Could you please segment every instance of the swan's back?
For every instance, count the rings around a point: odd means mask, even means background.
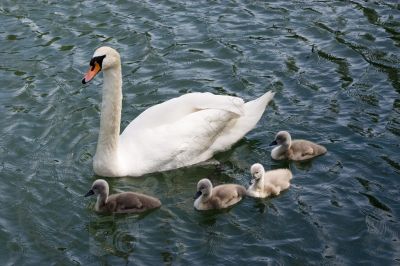
[[[245,104],[241,98],[229,96],[216,95],[209,93],[190,93],[149,108],[136,118],[125,130],[120,137],[120,157],[126,172],[124,175],[139,176],[146,173],[169,170],[196,164],[211,159],[215,153],[227,150],[253,128],[261,117],[266,106],[273,96],[272,91],[255,100]]]
[[[225,110],[239,115],[243,114],[244,103],[241,98],[221,95],[216,95],[206,92],[208,93],[188,93],[176,98],[173,98],[164,102],[150,107],[144,111],[130,123],[120,136],[135,134],[141,130],[158,127],[164,125],[172,124],[190,114],[203,110],[210,109]]]

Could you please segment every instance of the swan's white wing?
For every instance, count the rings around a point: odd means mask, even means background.
[[[273,97],[274,93],[270,91],[260,97],[252,101],[248,102],[244,104],[244,114],[237,118],[239,119],[231,120],[230,122],[224,129],[221,133],[219,138],[214,143],[211,149],[219,151],[225,150],[231,147],[231,145],[235,143],[239,140],[244,137],[245,134],[254,128],[264,112],[266,107]]]
[[[264,111],[267,104],[273,97],[274,93],[268,92],[259,98],[245,104],[242,99],[234,97],[215,95],[208,93],[192,93],[168,101],[148,109],[132,122],[120,136],[119,157],[124,168],[124,175],[138,176],[148,173],[168,170],[191,165],[208,160],[216,153],[228,149],[254,127]]]
[[[142,129],[133,136],[122,134],[120,139],[121,157],[125,161],[124,165],[136,165],[130,168],[140,172],[136,173],[127,172],[128,175],[139,175],[143,172],[154,172],[172,169],[190,165],[209,159],[215,151],[210,148],[226,126],[231,121],[237,119],[238,115],[229,111],[213,109],[208,109],[190,113],[174,123],[163,124],[157,127],[148,128]]]
[[[201,110],[210,109],[215,109],[227,111],[234,113],[238,115],[243,115],[244,111],[244,102],[241,98],[221,95],[215,95],[211,93],[189,93],[156,105],[149,108],[142,113],[134,120],[129,124],[122,134],[123,135],[130,135],[134,138],[138,132],[164,125],[170,125],[180,120],[190,114]]]

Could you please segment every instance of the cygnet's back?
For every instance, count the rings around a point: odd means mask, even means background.
[[[289,188],[290,186],[290,181],[292,178],[292,174],[290,170],[288,169],[275,169],[277,170],[272,170],[265,172],[264,177],[264,186],[270,184],[280,188],[280,190],[284,190]]]
[[[326,153],[327,149],[324,147],[320,145],[307,140],[293,140],[291,144],[291,146],[288,152],[288,156],[290,160],[298,161],[311,159],[312,158]]]
[[[114,194],[109,196],[107,202],[101,210],[106,212],[125,213],[138,213],[146,211],[152,209],[157,208],[161,206],[161,202],[156,198],[146,195],[140,193],[132,192],[121,192],[123,193]]]
[[[212,196],[211,202],[213,202],[214,207],[218,209],[222,208],[226,208],[237,203],[238,202],[246,195],[246,190],[243,186],[235,184],[222,184],[224,185],[219,185],[213,188],[213,198]]]

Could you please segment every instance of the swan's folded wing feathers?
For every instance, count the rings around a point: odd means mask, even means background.
[[[143,171],[154,171],[167,170],[194,164],[210,158],[215,151],[210,148],[221,132],[226,126],[230,120],[236,117],[235,113],[213,109],[208,109],[192,113],[173,123],[143,130],[135,133],[134,138],[120,138],[124,141],[121,147],[121,157],[130,162],[135,164],[139,167],[143,168]],[[145,160],[137,161],[141,158],[151,158],[151,160]],[[136,154],[130,151],[141,151]]]
[[[220,135],[222,131],[231,120],[236,116],[234,113],[220,110],[211,109],[207,110],[204,110],[192,115],[187,119],[183,119],[180,123],[176,123],[173,127],[178,135],[173,137],[179,141],[179,154],[176,155],[178,160],[186,163],[190,161],[190,164],[194,164],[202,161],[207,158],[211,157],[215,151],[210,148],[215,141]]]
[[[129,124],[121,135],[128,134],[126,135],[135,134],[139,131],[158,126],[171,124],[178,121],[186,116],[198,111],[210,109],[222,110],[231,112],[239,116],[244,114],[244,102],[241,98],[222,95],[216,95],[206,92],[208,93],[189,93],[153,106],[144,111]]]
[[[119,156],[122,161],[121,165],[131,165],[126,171],[126,175],[139,176],[146,173],[168,170],[191,165],[210,159],[215,153],[228,149],[254,127],[264,111],[267,103],[272,98],[273,94],[269,92],[263,96],[253,101],[243,104],[243,100],[235,97],[216,95],[209,93],[191,93],[168,101],[149,109],[132,122],[120,136],[120,145]],[[238,115],[244,107],[245,111],[243,116]],[[213,100],[207,101],[211,97]]]
[[[236,114],[240,116],[244,114],[244,102],[242,98],[237,97],[221,95],[215,95],[211,93],[207,92],[205,93],[193,93],[182,96],[191,101],[193,105],[196,109],[200,110],[211,109],[215,109],[228,111]]]

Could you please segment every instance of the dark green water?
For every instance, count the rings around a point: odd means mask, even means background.
[[[0,215],[0,265],[258,265],[319,264],[334,265],[392,265],[400,263],[400,154],[400,4],[396,1],[180,1],[45,1],[4,1],[0,2],[0,152],[1,156]],[[275,99],[255,129],[229,151],[218,155],[221,166],[196,167],[148,175],[142,178],[106,178],[113,191],[135,190],[158,196],[163,202],[162,208],[145,216],[127,215],[106,216],[93,213],[94,199],[82,198],[96,178],[91,167],[98,136],[101,76],[87,87],[80,83],[94,50],[101,45],[113,46],[122,54],[124,87],[122,128],[149,106],[192,91],[234,95],[250,100],[269,90],[277,91]],[[247,185],[250,178],[249,167],[254,162],[263,163],[266,169],[288,167],[294,172],[293,187],[278,197],[265,200],[246,199],[229,211],[203,214],[192,209],[196,182],[207,175],[216,184],[231,182]],[[276,132],[283,129],[290,130],[295,138],[307,138],[325,145],[329,154],[304,164],[271,161],[269,145]]]

